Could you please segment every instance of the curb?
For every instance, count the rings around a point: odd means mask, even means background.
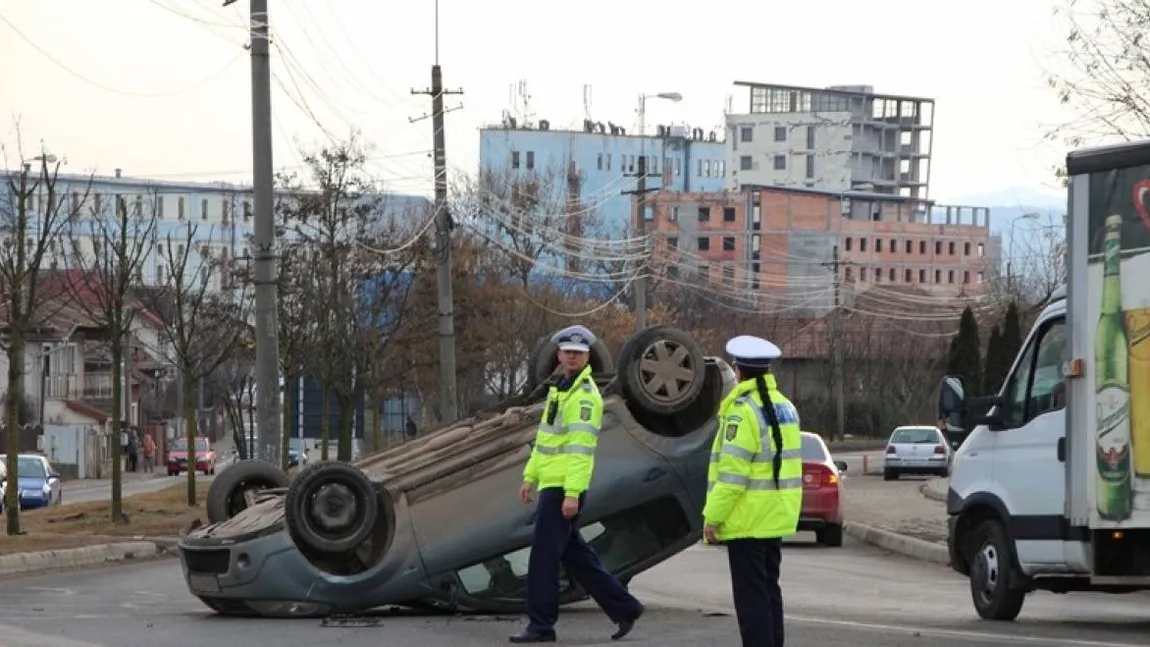
[[[945,503],[947,499],[946,495],[937,491],[930,486],[936,481],[931,480],[921,485],[919,489],[921,494],[926,498],[931,500]]]
[[[155,541],[131,541],[108,544],[102,544],[77,548],[35,552],[16,553],[0,556],[0,577],[19,575],[36,572],[95,566],[110,563],[155,557],[166,551],[167,547]]]
[[[844,532],[858,540],[888,551],[912,558],[945,566],[949,566],[950,562],[948,550],[946,546],[941,545],[896,533],[879,528],[855,522],[845,522],[844,527]]]

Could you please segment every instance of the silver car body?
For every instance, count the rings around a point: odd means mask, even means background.
[[[525,596],[527,556],[532,535],[534,506],[523,505],[516,496],[543,408],[542,401],[484,420],[473,418],[356,463],[374,482],[382,500],[376,534],[349,556],[339,559],[311,554],[295,545],[284,525],[284,496],[273,493],[227,521],[194,529],[179,539],[183,569],[190,591],[221,613],[291,617],[355,611],[384,605],[413,603],[464,610],[507,612],[521,609]],[[607,566],[622,582],[696,543],[701,535],[701,516],[715,422],[711,414],[699,428],[676,434],[657,434],[640,423],[625,399],[604,387],[604,413],[593,478],[580,519],[582,532]],[[715,403],[736,384],[734,372],[722,359],[707,358],[705,389],[711,389]],[[565,603],[585,598],[580,588],[565,580],[561,600]]]
[[[885,475],[896,477],[903,474],[927,474],[944,475],[948,474],[952,451],[943,434],[937,427],[926,425],[899,426],[893,431],[889,440],[883,466]]]

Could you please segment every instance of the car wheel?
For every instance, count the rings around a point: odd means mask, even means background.
[[[942,478],[948,478],[949,476],[949,471],[950,471],[949,467],[943,467],[938,473],[938,475]]]
[[[176,471],[168,470],[167,474],[168,474],[169,477],[178,476],[180,472]]]
[[[526,391],[529,392],[550,378],[559,366],[558,357],[558,345],[547,336],[538,340],[530,356],[528,382]],[[615,369],[615,364],[611,353],[602,339],[598,339],[590,346],[589,361],[593,373],[599,374],[606,373],[613,373]]]
[[[977,526],[973,544],[974,550],[967,560],[970,565],[970,587],[975,608],[982,619],[1008,621],[1016,619],[1022,608],[1026,591],[1011,587],[1011,576],[1014,560],[1011,544],[1001,523],[996,520],[988,520]]]
[[[618,365],[623,395],[630,401],[646,411],[661,415],[675,414],[690,407],[701,392],[705,378],[704,354],[691,335],[671,326],[657,325],[638,331],[623,346]]]
[[[898,480],[900,474],[896,471],[891,469],[884,469],[883,475],[884,481],[889,481]]]
[[[323,553],[339,553],[351,551],[371,535],[378,516],[378,497],[374,485],[363,472],[351,464],[339,462],[329,462],[315,465],[301,471],[289,487],[284,504],[285,522],[293,541]]]
[[[220,474],[220,478],[212,480],[209,486],[206,502],[207,514],[210,523],[218,523],[234,517],[248,507],[248,494],[271,488],[287,488],[291,483],[286,473],[266,461],[251,460],[237,462]]]
[[[843,543],[843,528],[841,524],[835,524],[816,531],[816,540],[819,544],[830,547],[841,547]]]

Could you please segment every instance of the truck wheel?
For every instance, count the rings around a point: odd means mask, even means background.
[[[618,368],[623,396],[644,410],[661,415],[675,414],[690,407],[701,392],[705,378],[704,353],[691,336],[675,327],[664,325],[656,325],[640,330],[627,340],[620,354]]]
[[[558,356],[558,345],[551,340],[549,335],[538,340],[530,356],[529,363],[528,382],[526,390],[528,392],[549,379],[555,372],[559,365]],[[595,343],[591,344],[589,362],[593,373],[599,374],[615,372],[615,365],[612,355],[602,339],[596,339]]]
[[[363,472],[351,464],[332,461],[310,466],[299,472],[288,490],[284,504],[285,523],[292,538],[296,543],[326,554],[341,553],[353,550],[372,534],[378,515],[378,498],[374,485]]]
[[[1011,621],[1017,618],[1023,606],[1025,591],[1010,587],[1010,578],[1013,567],[1013,549],[1001,523],[996,520],[988,520],[976,527],[973,545],[975,550],[968,559],[970,566],[970,581],[973,603],[980,617],[989,620]]]
[[[223,471],[210,483],[206,500],[207,515],[210,523],[218,523],[234,517],[248,507],[248,495],[268,488],[285,488],[291,485],[287,475],[276,466],[264,461],[249,460],[236,462]]]

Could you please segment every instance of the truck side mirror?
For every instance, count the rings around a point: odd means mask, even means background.
[[[966,430],[966,403],[967,383],[964,377],[960,375],[945,375],[941,381],[939,395],[938,415],[941,431],[960,432]]]

